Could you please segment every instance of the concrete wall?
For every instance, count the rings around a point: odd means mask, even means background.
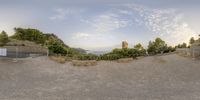
[[[4,57],[6,57],[13,58],[17,58],[15,57],[20,58],[31,57],[42,56],[46,56],[47,54],[47,49],[35,48],[30,47],[26,47],[18,46],[19,47],[13,46],[5,46],[2,48],[6,48],[7,50],[7,56]],[[1,57],[2,57],[4,56],[0,56]]]
[[[176,48],[176,53],[182,56],[192,57],[195,58],[199,58],[200,56],[200,48],[178,48],[177,50]]]

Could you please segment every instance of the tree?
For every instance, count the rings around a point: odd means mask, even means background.
[[[179,44],[175,47],[178,48],[187,48],[187,44],[185,43],[181,43],[183,44]]]
[[[187,48],[187,44],[185,43],[183,43],[181,47],[183,48]]]
[[[167,44],[164,42],[166,41],[164,41],[160,38],[156,38],[155,41],[151,42],[152,41],[149,42],[148,49],[147,48],[148,53],[153,54],[161,53],[167,51],[168,47],[167,49]]]
[[[139,43],[135,45],[134,48],[140,50],[144,50],[143,46]]]
[[[194,37],[192,37],[189,42],[191,46],[195,41]]]
[[[48,48],[50,52],[50,54],[57,54],[66,55],[68,52],[69,51],[60,44],[61,43],[55,42],[50,45],[48,45]]]
[[[36,29],[32,29],[28,28],[29,29],[19,28],[14,28],[15,32],[14,36],[11,36],[14,38],[20,40],[25,40],[32,41],[38,44],[44,44],[45,42],[45,35],[40,31]]]
[[[6,32],[4,31],[3,30],[0,34],[0,45],[2,45],[2,46],[9,42],[8,36]]]
[[[148,53],[155,54],[155,50],[156,52],[155,48],[154,43],[155,42],[149,41],[148,50],[147,48]]]

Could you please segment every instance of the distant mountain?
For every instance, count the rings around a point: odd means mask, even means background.
[[[87,51],[81,48],[73,48],[75,51],[85,54],[87,53]]]

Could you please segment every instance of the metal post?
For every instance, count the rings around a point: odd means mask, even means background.
[[[18,57],[18,45],[16,48],[16,60]]]
[[[15,56],[15,60],[14,58],[13,62],[17,62],[18,54],[18,46],[16,46],[15,50],[16,48],[16,50],[15,54],[16,52]]]
[[[49,55],[49,50],[47,50],[47,58]]]

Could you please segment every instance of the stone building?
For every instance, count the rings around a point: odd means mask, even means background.
[[[125,49],[123,48],[128,48],[128,42],[127,41],[123,41],[122,44],[122,48]]]

